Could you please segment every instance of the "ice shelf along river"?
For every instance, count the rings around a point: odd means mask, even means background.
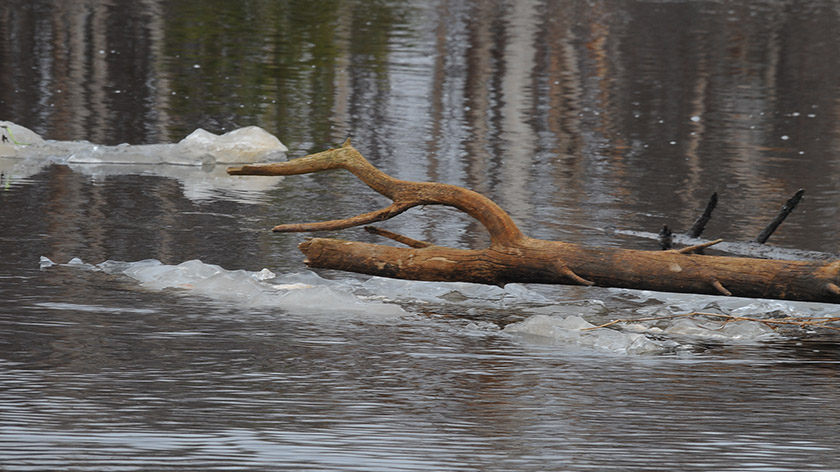
[[[0,470],[588,471],[593,470],[840,471],[840,331],[683,315],[701,311],[756,319],[840,316],[840,305],[565,286],[413,282],[307,268],[297,247],[307,234],[272,234],[275,224],[338,219],[378,209],[389,203],[346,171],[283,177],[228,176],[227,165],[286,160],[340,145],[347,137],[372,163],[396,178],[457,184],[485,194],[506,209],[529,236],[600,246],[658,250],[657,241],[633,236],[634,232],[687,231],[715,191],[720,199],[704,237],[751,241],[798,188],[807,196],[767,244],[838,254],[840,179],[840,10],[834,2],[457,1],[177,2],[161,0],[67,2],[34,0],[0,11],[0,328]],[[417,207],[381,225],[388,230],[451,247],[478,248],[490,242],[481,226],[453,209]],[[316,235],[383,243],[358,228]],[[598,329],[587,329],[617,319],[632,320]]]

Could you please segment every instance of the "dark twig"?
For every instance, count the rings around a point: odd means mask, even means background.
[[[711,217],[712,213],[716,206],[718,201],[718,196],[716,192],[712,194],[712,195],[703,213],[695,222],[687,234],[692,238],[699,238]]]
[[[805,317],[791,316],[779,318],[769,318],[747,317],[726,314],[705,312],[693,312],[685,314],[677,314],[654,317],[633,319],[629,318],[625,319],[616,319],[599,325],[581,329],[581,331],[588,331],[608,327],[620,323],[633,323],[695,317],[705,317],[718,318],[722,319],[724,324],[735,321],[744,321],[761,323],[775,329],[776,327],[786,325],[792,325],[804,328],[816,327],[840,331],[840,327],[834,326],[829,324],[840,322],[840,317],[829,316],[823,317]]]
[[[804,196],[804,189],[799,189],[782,207],[776,216],[758,236],[755,241],[763,245],[768,239],[772,235],[785,219],[795,208]]]
[[[659,237],[659,243],[662,250],[670,250],[672,246],[673,242],[673,233],[671,229],[667,225],[663,225],[663,226],[658,235]]]

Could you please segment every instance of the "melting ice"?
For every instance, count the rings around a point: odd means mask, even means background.
[[[350,292],[347,288],[332,283],[312,273],[300,278],[306,282],[286,282],[267,269],[255,272],[240,270],[228,270],[216,265],[204,263],[198,260],[191,260],[175,265],[165,264],[155,259],[151,259],[134,262],[107,261],[93,266],[75,258],[64,265],[87,270],[95,270],[111,274],[128,276],[138,282],[140,286],[153,291],[168,289],[180,289],[218,301],[231,302],[243,307],[275,307],[282,310],[299,312],[381,316],[398,316],[408,314],[398,305],[363,299]],[[42,255],[40,265],[43,270],[57,264]]]
[[[282,177],[228,176],[225,164],[242,164],[283,160],[288,149],[279,139],[262,128],[249,126],[218,135],[199,128],[177,143],[137,145],[122,144],[115,146],[98,145],[85,141],[60,141],[46,140],[33,131],[9,121],[0,121],[0,172],[8,182],[28,178],[52,163],[66,165],[75,171],[96,178],[128,174],[155,175],[177,179],[183,183],[185,196],[193,200],[202,200],[216,196],[221,192],[239,194],[250,191],[261,194],[277,183]],[[247,198],[234,198],[234,200],[249,202]]]
[[[612,305],[621,299],[631,298],[633,303],[618,310],[609,308],[603,301],[593,299],[556,301],[564,297],[548,295],[528,286],[510,284],[503,288],[478,284],[423,282],[372,277],[367,279],[327,280],[310,271],[276,275],[267,269],[259,271],[231,270],[196,260],[171,265],[152,259],[134,262],[107,261],[94,265],[75,259],[63,265],[84,270],[92,270],[129,277],[148,290],[183,289],[213,300],[233,303],[237,306],[272,307],[286,311],[328,316],[342,315],[387,317],[409,315],[411,310],[430,304],[455,312],[474,312],[506,310],[522,318],[501,330],[494,324],[471,324],[483,332],[490,330],[526,343],[553,344],[564,349],[580,349],[625,355],[637,355],[694,351],[697,345],[711,343],[754,343],[780,338],[778,333],[762,323],[747,321],[726,322],[700,316],[678,317],[682,315],[702,311],[762,318],[785,316],[829,316],[837,307],[833,305],[639,291],[607,290]],[[639,321],[617,324],[607,328],[593,328],[614,318],[639,318]],[[45,257],[41,257],[42,270],[57,264]]]
[[[93,144],[86,141],[61,141],[45,140],[36,133],[24,127],[8,121],[0,121],[0,157],[17,158],[27,158],[46,157],[59,158],[68,163],[101,164],[164,164],[197,166],[219,163],[250,163],[266,159],[271,154],[283,153],[289,150],[277,138],[261,128],[254,126],[237,129],[219,136],[199,128],[178,143],[137,145],[122,144],[115,146],[109,146]]]
[[[652,339],[641,333],[630,333],[609,329],[593,329],[596,325],[589,323],[578,315],[561,316],[535,315],[523,321],[509,325],[505,328],[506,332],[543,338],[559,343],[576,345],[600,350],[626,354],[644,354],[659,353],[676,348],[680,345],[673,341],[662,341]]]

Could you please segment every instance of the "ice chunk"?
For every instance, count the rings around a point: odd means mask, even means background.
[[[264,268],[260,271],[252,274],[253,277],[258,280],[267,280],[271,279],[276,278],[276,274],[275,274],[267,268]]]
[[[8,121],[0,121],[0,180],[4,185],[11,185],[14,181],[27,178],[39,172],[46,166],[48,162],[41,161],[37,162],[21,161],[18,157],[25,157],[22,153],[33,146],[44,146],[44,140],[34,132],[24,127]]]
[[[731,310],[729,314],[737,316],[754,316],[757,314],[772,314],[782,316],[794,316],[798,312],[791,303],[782,301],[770,300],[762,300],[739,306]]]
[[[86,270],[96,270],[96,267],[90,264],[84,263],[79,257],[73,257],[66,265]]]
[[[256,126],[249,126],[218,135],[199,128],[178,143],[134,145],[124,144],[109,146],[94,144],[84,141],[57,141],[45,140],[31,130],[7,121],[0,121],[0,157],[43,159],[52,159],[61,163],[86,164],[169,164],[198,166],[221,163],[249,163],[271,160],[275,160],[289,150],[280,140],[265,130]]]
[[[222,163],[247,163],[254,162],[268,152],[285,152],[289,150],[276,137],[260,127],[254,126],[249,126],[228,132],[222,135],[216,135],[200,128],[196,130],[178,143],[181,148],[204,152],[212,156],[215,162]]]
[[[175,265],[165,264],[155,258],[133,262],[108,261],[92,266],[74,258],[71,262],[65,265],[69,267],[92,268],[111,274],[125,275],[135,280],[143,287],[150,290],[181,289],[218,301],[235,302],[238,306],[275,307],[289,311],[324,314],[389,316],[400,316],[408,314],[398,305],[366,300],[356,296],[345,286],[329,282],[312,273],[313,277],[303,277],[297,281],[289,277],[282,277],[286,283],[276,285],[277,277],[268,268],[255,272],[243,270],[228,270],[217,265],[205,263],[199,260],[191,260]],[[325,283],[319,284],[319,279]]]
[[[201,128],[198,128],[190,134],[180,141],[181,144],[192,145],[195,147],[211,147],[216,141],[219,136],[213,133],[211,133]]]
[[[311,286],[336,286],[340,285],[340,282],[325,279],[314,272],[309,270],[304,270],[298,272],[276,275],[273,281],[274,283],[282,285],[286,284],[291,285],[301,284]]]
[[[0,121],[0,155],[6,155],[5,152],[9,152],[16,147],[32,145],[40,145],[44,144],[43,138],[33,131],[20,125],[7,121]]]
[[[297,282],[299,283],[276,284],[272,285],[275,289],[282,290],[295,290],[313,288],[313,286],[308,284]]]
[[[265,197],[265,192],[277,184],[283,177],[261,176],[232,176],[227,174],[224,164],[241,164],[284,160],[287,149],[278,138],[259,127],[249,126],[218,135],[199,128],[177,143],[161,144],[104,146],[82,141],[46,141],[29,129],[7,121],[0,121],[0,184],[10,185],[36,174],[52,163],[68,165],[74,171],[99,179],[114,175],[136,174],[143,175],[157,175],[178,180],[182,183],[185,196],[195,201],[220,198],[245,203],[256,203]]]
[[[547,302],[546,298],[520,284],[507,284],[504,288],[490,285],[461,282],[432,282],[403,280],[378,277],[372,277],[361,286],[372,294],[393,299],[432,302],[455,302],[468,305],[506,305],[514,303],[540,303]]]
[[[570,315],[589,316],[599,316],[607,314],[609,311],[603,301],[592,299],[583,299],[585,300],[552,301],[545,305],[532,307],[522,307],[522,310],[532,314],[559,315],[566,316]]]
[[[660,353],[674,347],[674,344],[657,341],[647,338],[644,334],[622,332],[611,329],[584,330],[595,326],[578,316],[559,317],[544,315],[534,315],[523,321],[505,326],[505,332],[546,338],[558,343],[571,344],[619,354],[643,354]]]
[[[714,340],[732,342],[748,342],[768,340],[777,336],[773,329],[761,323],[750,321],[719,322],[711,321],[706,322],[693,319],[682,318],[675,321],[663,331],[668,334],[688,336],[704,340]]]
[[[205,277],[199,276],[193,277],[191,283],[182,286],[205,296],[226,301],[234,301],[240,304],[255,306],[271,305],[271,295],[265,286],[258,281],[253,274],[243,270],[233,271],[220,270],[213,274]]]
[[[312,313],[336,311],[356,313],[361,312],[380,315],[400,316],[408,314],[402,308],[397,305],[364,300],[357,297],[348,290],[342,290],[330,287],[323,287],[312,286],[305,288],[289,288],[280,291],[280,298],[276,301],[283,306],[294,307],[296,311],[303,311]]]

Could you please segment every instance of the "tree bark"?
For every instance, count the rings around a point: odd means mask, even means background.
[[[455,207],[478,220],[490,232],[491,246],[483,249],[458,249],[439,246],[378,229],[370,231],[406,244],[407,248],[333,239],[313,238],[298,245],[310,267],[334,269],[395,278],[444,282],[461,281],[501,285],[511,282],[586,285],[648,290],[840,303],[840,261],[808,261],[774,260],[692,254],[699,248],[717,244],[719,240],[678,250],[648,251],[586,246],[558,241],[539,240],[524,235],[506,212],[489,199],[475,192],[448,184],[412,182],[396,179],[381,172],[368,162],[348,141],[341,147],[285,162],[228,168],[231,175],[292,175],[345,168],[376,191],[394,201],[386,208],[350,218],[316,223],[286,224],[274,227],[275,232],[302,232],[343,229],[389,219],[417,205],[446,205]]]

